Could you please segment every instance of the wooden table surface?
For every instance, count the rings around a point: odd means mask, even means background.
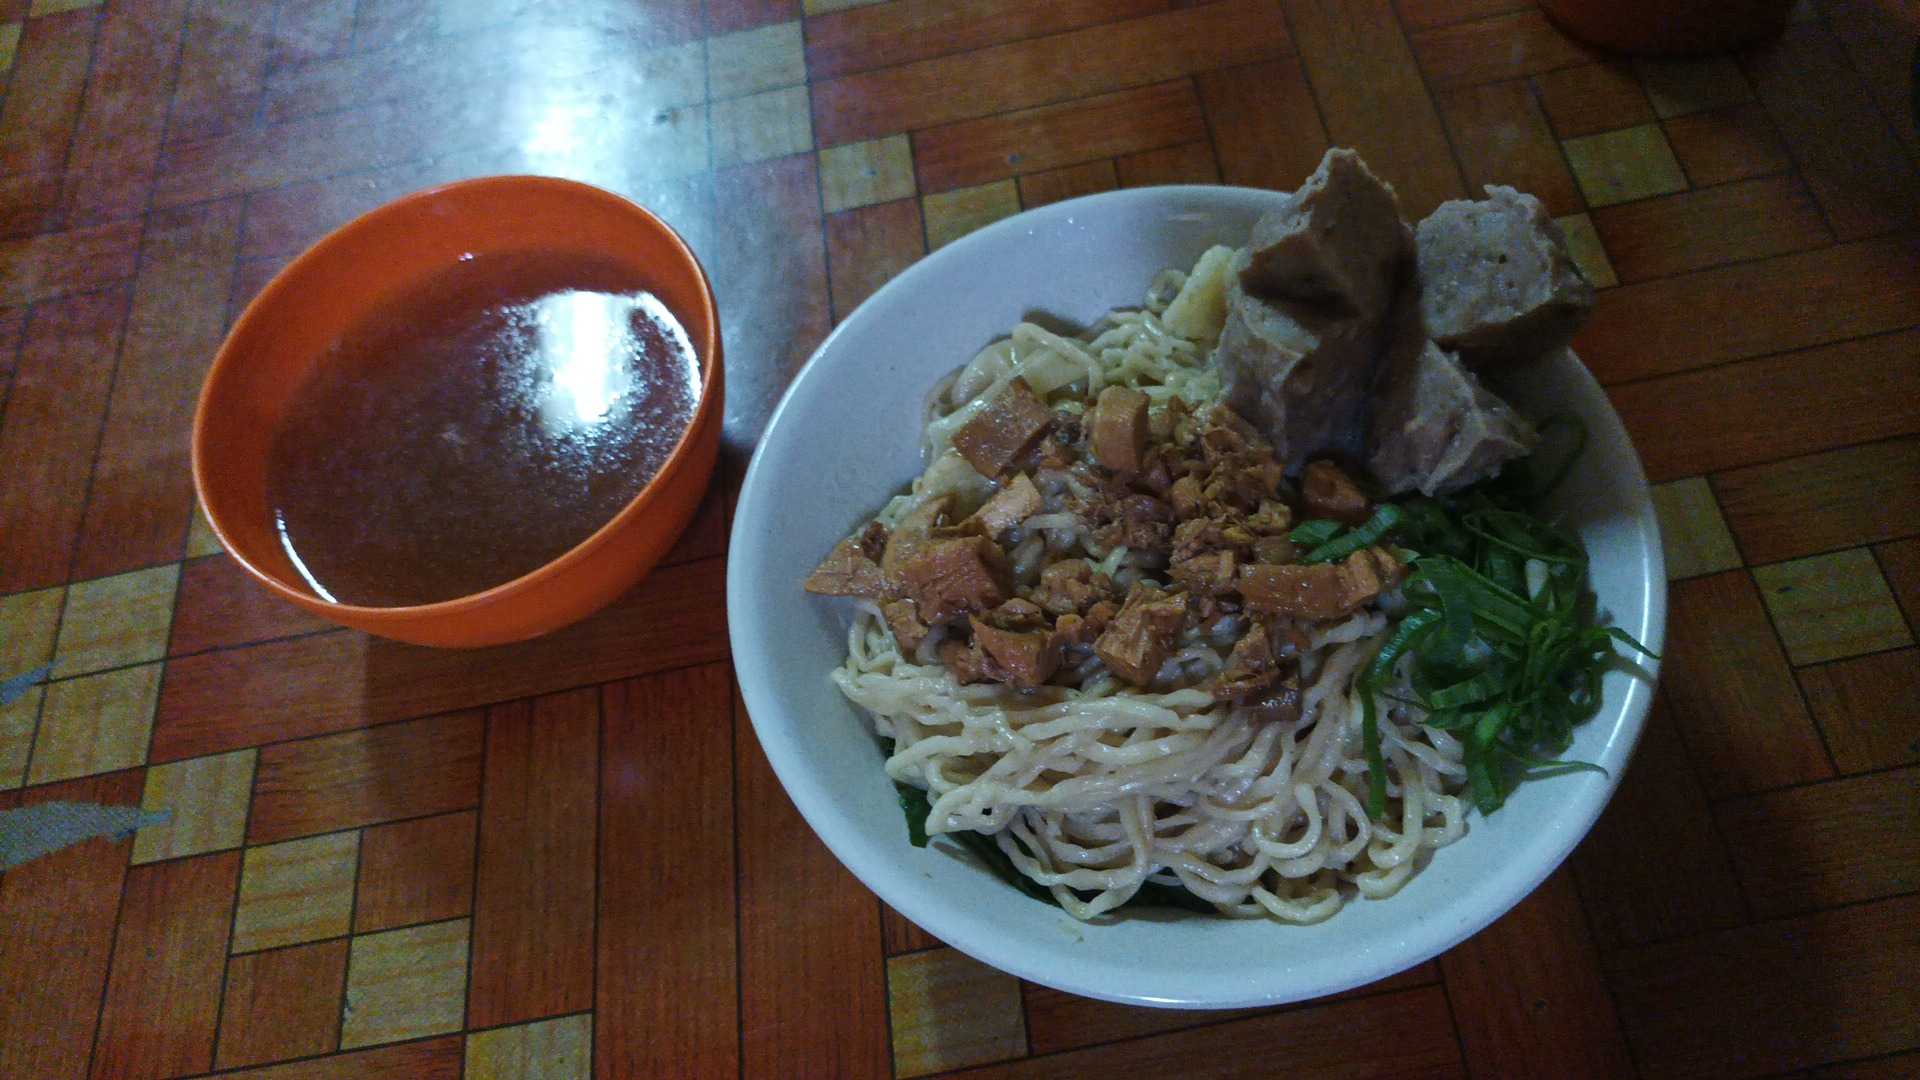
[[[170,824],[67,849],[0,877],[0,1077],[175,1077],[256,1065],[273,1077],[910,1076],[977,1067],[986,1075],[1912,1076],[1920,1072],[1920,396],[1920,147],[1907,101],[1916,17],[1900,0],[1803,2],[1784,38],[1741,56],[1634,64],[1574,45],[1522,0],[705,0],[0,0],[0,678],[52,662],[51,681],[0,711],[0,809],[62,799],[171,809]],[[1601,298],[1579,347],[1630,428],[1656,489],[1674,581],[1666,684],[1620,795],[1570,862],[1509,916],[1438,960],[1339,999],[1233,1014],[1161,1012],[1084,1001],[984,969],[887,911],[814,840],[771,774],[731,685],[723,596],[728,493],[782,385],[839,317],[925,251],[1023,207],[1113,187],[1183,181],[1294,187],[1331,143],[1356,146],[1417,215],[1493,180],[1537,193],[1560,218]],[[203,370],[233,315],[297,251],[348,216],[431,182],[510,170],[574,176],[639,198],[685,232],[717,282],[728,351],[727,459],[701,514],[667,564],[611,610],[547,640],[483,652],[427,651],[325,627],[243,581],[193,510],[185,435]]]

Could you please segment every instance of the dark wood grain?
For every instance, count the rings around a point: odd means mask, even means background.
[[[803,154],[721,171],[714,179],[715,221],[725,223],[704,255],[718,282],[715,299],[721,311],[723,336],[730,355],[753,355],[761,361],[750,366],[738,365],[729,370],[724,446],[743,453],[753,446],[788,382],[832,327],[832,311],[821,229],[822,213],[815,157]]]
[[[21,27],[11,85],[34,88],[31,94],[9,94],[0,110],[0,173],[32,172],[59,166],[79,114],[99,12],[82,8],[34,18]]]
[[[1602,959],[1640,1067],[1653,1075],[1750,1076],[1793,1070],[1826,1061],[1883,1054],[1911,1046],[1920,1038],[1920,987],[1910,975],[1920,956],[1920,897],[1908,896],[1626,951]]]
[[[485,796],[481,807],[471,952],[473,976],[468,987],[468,1026],[477,1028],[568,1013],[593,1007],[597,755],[600,735],[599,692],[592,688],[489,709],[487,720]]]
[[[185,561],[181,568],[169,646],[170,656],[322,631],[333,626],[267,591],[228,555],[220,554]]]
[[[1465,174],[1467,193],[1478,196],[1488,184],[1503,184],[1538,197],[1552,216],[1579,213],[1586,206],[1541,108],[1525,79],[1451,90],[1438,96],[1440,111]]]
[[[1625,64],[1617,60],[1544,72],[1532,77],[1531,81],[1554,132],[1559,138],[1566,139],[1648,123],[1654,118],[1653,110],[1639,81]]]
[[[1221,172],[1211,143],[1203,141],[1172,147],[1122,156],[1114,162],[1120,187],[1135,187],[1165,184],[1216,183],[1221,180]],[[1324,132],[1318,137],[1324,142]],[[1317,116],[1313,126],[1318,127]]]
[[[1531,6],[1528,0],[1396,0],[1396,8],[1402,24],[1410,31],[1448,25],[1521,10]]]
[[[248,825],[248,844],[261,844],[381,822],[469,808],[479,802],[483,719],[477,712],[465,712],[267,747],[261,751],[256,768],[252,811]]]
[[[198,0],[190,9],[167,129],[169,141],[183,141],[220,135],[253,123],[266,73],[275,11],[269,6],[247,0]]]
[[[131,841],[92,840],[46,856],[0,874],[0,998],[0,1029],[11,1034],[0,1042],[0,1075],[26,1077],[84,1077],[94,1042]],[[143,770],[135,769],[8,794],[25,806],[64,801],[129,805],[140,799]]]
[[[1467,1075],[1448,1018],[1445,996],[1438,987],[1427,987],[1337,1004],[1273,1013],[1144,1040],[1112,1043],[1067,1053],[1037,1057],[970,1072],[968,1076],[1035,1077],[1088,1076],[1132,1071],[1144,1075],[1176,1075],[1212,1078],[1264,1077],[1273,1075],[1278,1055],[1284,1055],[1286,1075],[1300,1077],[1459,1077]]]
[[[172,72],[183,42],[185,0],[155,0],[151,3],[110,5],[102,13],[81,111],[68,153],[63,195],[70,226],[87,226],[134,217],[143,210],[162,141],[170,100],[152,91],[154,78]]]
[[[1115,162],[1109,158],[1020,176],[1017,183],[1022,207],[1028,209],[1086,195],[1114,190],[1119,186]]]
[[[1768,357],[1652,379],[1612,389],[1609,393],[1641,454],[1650,477],[1657,482],[1706,471],[1738,468],[1847,446],[1852,443],[1920,433],[1920,414],[1905,406],[1920,389],[1920,356],[1914,349],[1920,330],[1825,345],[1802,354]],[[1890,493],[1910,487],[1911,477],[1893,477],[1883,483]],[[1794,400],[1796,409],[1778,409],[1782,400]]]
[[[526,644],[475,650],[442,650],[410,646],[343,631],[183,658],[170,662],[155,721],[152,759],[164,761],[518,698],[726,656],[721,561],[707,560],[658,571],[605,611],[570,628]]]
[[[1912,538],[1898,542],[1878,545],[1873,550],[1898,603],[1911,626],[1920,627],[1920,538]]]
[[[814,131],[818,145],[825,146],[1168,80],[1197,72],[1267,58],[1287,48],[1285,21],[1268,5],[1251,0],[1224,0],[1204,6],[979,49],[962,56],[933,58],[886,69],[826,80],[813,86]],[[1054,61],[1061,56],[1078,56],[1081,62],[1065,66]]]
[[[1589,63],[1597,58],[1597,54],[1562,34],[1538,10],[1529,10],[1410,34],[1413,50],[1427,79],[1438,89],[1497,81]]]
[[[881,932],[885,954],[890,956],[939,947],[942,942],[882,902],[881,906]]]
[[[363,933],[459,917],[472,912],[477,812],[465,811],[369,827],[362,832],[354,914],[354,932]]]
[[[1672,150],[1695,187],[1705,187],[1740,179],[1790,170],[1792,161],[1765,109],[1756,102],[1668,119],[1663,125]]]
[[[888,1074],[888,1034],[878,901],[847,872],[814,836],[786,796],[753,735],[743,704],[734,701],[735,800],[738,829],[742,1057],[743,1074],[751,1076],[825,1075],[871,1078]],[[798,985],[811,988],[805,995],[786,991]]]
[[[1015,175],[1024,175],[1112,156],[1182,144],[1205,137],[1206,125],[1191,79],[1180,79],[1064,103],[930,128],[913,136],[913,151],[920,193],[931,194]]]
[[[925,254],[925,238],[918,199],[906,198],[829,214],[825,224],[832,301],[836,316],[843,319],[878,288]]]
[[[1920,171],[1873,105],[1871,94],[1827,28],[1818,22],[1799,24],[1747,57],[1746,67],[1760,99],[1779,128],[1804,176],[1842,239],[1856,239],[1908,227],[1920,220]]]
[[[1716,808],[1716,815],[1747,895],[1760,917],[1777,917],[1920,890],[1920,770],[1907,768],[1736,800]]]
[[[1714,489],[1732,532],[1750,561],[1757,563],[1776,561],[1871,541],[1891,539],[1914,533],[1920,520],[1920,439],[1900,438],[1863,446],[1856,446],[1723,473],[1713,478]],[[1905,360],[1899,350],[1920,346],[1920,334],[1909,332],[1881,340],[1883,350],[1857,350],[1854,357],[1897,370]]]
[[[1389,0],[1282,0],[1304,68],[1314,88],[1332,142],[1359,151],[1375,173],[1395,186],[1404,215],[1413,220],[1423,218],[1444,200],[1468,194],[1440,120],[1412,61],[1406,37],[1394,17]]]
[[[1827,778],[1834,775],[1748,571],[1736,570],[1677,583],[1671,587],[1666,667],[1662,683],[1666,698],[1708,793],[1717,797]]]
[[[457,1080],[461,1075],[464,1039],[457,1035],[342,1054],[300,1062],[224,1074],[239,1080]]]
[[[1841,772],[1855,773],[1920,761],[1920,650],[1899,649],[1801,669],[1796,673],[1815,718]]]
[[[339,1006],[347,968],[348,940],[335,940],[235,956],[228,961],[215,1063],[220,1069],[255,1065],[324,1053],[336,1049],[340,1021]]]
[[[1328,134],[1298,58],[1285,56],[1253,64],[1204,72],[1196,77],[1208,119],[1220,177],[1225,183],[1292,191],[1314,171],[1329,144]]]
[[[1595,939],[1603,951],[1730,927],[1748,920],[1748,912],[1724,844],[1716,828],[1704,786],[1684,744],[1665,694],[1657,695],[1638,748],[1611,802],[1571,859]],[[1687,887],[1675,888],[1673,866],[1687,866]]]
[[[1604,384],[1840,341],[1920,324],[1920,242],[1907,237],[1839,245],[1609,289],[1601,295],[1592,320],[1575,340],[1575,348]],[[1702,311],[1740,310],[1741,319],[1706,319]],[[1646,348],[1646,341],[1660,341],[1660,348]]]
[[[831,12],[807,20],[807,69],[815,79],[827,79],[957,53],[1125,18],[1162,12],[1174,5],[1167,0],[1063,0],[1038,5],[1018,0],[997,0],[959,5],[933,0],[900,0],[891,3]]]
[[[129,872],[90,1076],[126,1080],[170,1077],[204,1070],[212,1063],[233,904],[241,863],[239,852],[227,852],[137,866]]]
[[[1620,281],[1629,282],[1666,276],[1725,263],[1822,247],[1834,240],[1816,201],[1797,176],[1776,176],[1724,184],[1717,187],[1594,209],[1592,218]]]
[[[702,1075],[737,1072],[740,1059],[732,850],[735,834],[731,804],[731,694],[725,667],[709,664],[615,684],[605,689],[602,716],[598,926],[595,992],[595,1069],[604,1078],[683,1072]]]
[[[236,254],[242,206],[230,200],[157,215],[148,222],[142,245],[141,261],[88,499],[75,565],[76,577],[95,577],[177,559],[182,551],[193,500],[189,464],[189,432],[201,382],[225,331],[226,275]]]
[[[1609,1077],[1630,1074],[1634,1068],[1603,980],[1571,874],[1562,869],[1495,923],[1442,956],[1440,962],[1449,1000],[1457,1003],[1454,1014],[1469,1070],[1476,1075],[1501,1076],[1541,1075]],[[1580,1046],[1580,1054],[1567,1055],[1568,1046]]]
[[[36,304],[24,332],[0,424],[0,458],[12,464],[0,474],[0,534],[5,534],[7,558],[0,560],[0,590],[12,592],[65,583],[83,517],[87,488],[129,294],[123,287]]]
[[[140,243],[141,224],[138,220],[121,222],[0,242],[0,304],[17,304],[96,289],[133,277]]]

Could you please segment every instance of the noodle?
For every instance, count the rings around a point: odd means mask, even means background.
[[[932,656],[937,634],[907,656],[871,605],[863,605],[849,629],[847,659],[831,678],[895,747],[885,766],[890,778],[929,793],[928,835],[974,830],[991,836],[1018,872],[1044,888],[1075,918],[1093,919],[1126,903],[1147,883],[1180,886],[1226,913],[1304,924],[1328,919],[1353,895],[1382,898],[1402,888],[1429,852],[1465,834],[1462,745],[1388,691],[1379,720],[1389,798],[1386,816],[1371,821],[1354,678],[1381,647],[1391,623],[1373,604],[1331,624],[1301,625],[1302,705],[1297,719],[1273,719],[1258,710],[1221,701],[1195,684],[1221,669],[1238,627],[1230,622],[1186,633],[1150,690],[1124,686],[1095,658],[1064,669],[1049,684],[1025,693],[997,683],[963,685]],[[908,494],[895,498],[878,518],[890,528],[925,500],[949,493],[976,507],[991,491],[950,447],[954,431],[1017,377],[1042,394],[1069,387],[1084,401],[1114,383],[1140,390],[1157,410],[1177,396],[1190,406],[1212,405],[1221,395],[1219,377],[1205,362],[1211,340],[1172,334],[1160,316],[1179,308],[1183,327],[1194,324],[1227,260],[1204,257],[1191,274],[1157,278],[1145,310],[1118,312],[1078,340],[1024,322],[934,389],[924,439],[932,463]],[[1065,472],[1036,475],[1047,506],[1011,534],[1007,547],[1015,582],[1031,585],[1043,564],[1065,556],[1085,557],[1123,589],[1160,573],[1122,546],[1103,551],[1064,502],[1078,480]]]

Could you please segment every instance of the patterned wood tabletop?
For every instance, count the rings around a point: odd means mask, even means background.
[[[977,1067],[983,1075],[1915,1076],[1920,1063],[1920,235],[1910,67],[1920,20],[1903,0],[1802,2],[1783,38],[1738,56],[1635,63],[1577,45],[1521,0],[265,0],[0,0],[0,678],[52,663],[51,681],[0,711],[0,809],[64,799],[171,809],[170,824],[70,848],[0,876],[0,1077],[174,1077],[245,1067],[270,1077],[913,1076]],[[729,490],[782,385],[836,320],[925,251],[1022,208],[1117,186],[1196,181],[1292,188],[1332,143],[1356,146],[1417,214],[1493,180],[1538,193],[1565,227],[1601,300],[1578,346],[1625,420],[1654,481],[1674,584],[1666,682],[1620,795],[1568,865],[1500,922],[1436,961],[1335,999],[1225,1015],[1126,1009],[1023,984],[963,957],[886,910],[815,841],[772,777],[731,684],[722,591]],[[201,375],[231,318],[279,267],[330,227],[393,196],[449,178],[513,170],[568,175],[633,195],[687,234],[716,280],[728,349],[727,461],[699,517],[666,564],[611,610],[542,641],[474,653],[406,647],[318,624],[244,581],[193,509],[185,436]]]

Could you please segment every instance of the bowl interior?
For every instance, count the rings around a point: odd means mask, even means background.
[[[705,277],[691,253],[669,227],[641,208],[613,194],[576,182],[543,177],[507,176],[459,182],[409,195],[345,224],[299,257],[255,298],[227,336],[203,390],[195,427],[195,479],[208,517],[230,552],[273,585],[322,605],[291,566],[275,534],[266,500],[266,467],[274,433],[307,374],[339,337],[372,311],[467,255],[535,249],[618,260],[636,272],[684,324],[703,370],[703,396],[716,379],[718,330]]]
[[[1110,924],[1084,924],[1024,896],[941,845],[913,849],[870,727],[826,678],[844,657],[850,605],[803,594],[799,584],[824,552],[919,472],[918,419],[930,384],[1025,317],[1085,325],[1116,306],[1138,306],[1155,271],[1189,266],[1210,243],[1239,245],[1275,193],[1236,188],[1172,187],[1102,194],[1051,206],[997,224],[934,253],[883,289],[844,322],[796,379],[770,425],[747,474],[733,529],[728,585],[735,664],[756,732],[796,807],[839,858],[890,905],[944,941],[1014,975],[1083,995],[1160,1006],[1235,1007],[1315,997],[1382,978],[1442,952],[1505,912],[1553,870],[1589,828],[1616,785],[1640,731],[1652,685],[1623,673],[1608,676],[1601,714],[1580,729],[1572,753],[1607,769],[1527,783],[1490,820],[1473,815],[1468,836],[1440,852],[1397,896],[1381,902],[1355,900],[1331,920],[1311,928],[1170,913],[1137,914]],[[1612,620],[1658,651],[1663,631],[1665,584],[1657,528],[1638,460],[1598,385],[1570,353],[1523,373],[1507,391],[1531,414],[1572,411],[1589,425],[1589,446],[1554,507],[1579,529],[1592,553],[1594,587]]]

